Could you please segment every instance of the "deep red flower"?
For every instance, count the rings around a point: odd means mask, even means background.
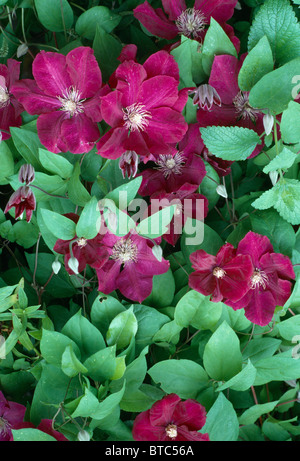
[[[32,65],[32,71],[35,80],[25,79],[15,83],[11,90],[14,95],[23,105],[26,111],[31,115],[38,114],[37,127],[39,137],[43,145],[50,151],[56,153],[69,151],[75,154],[80,154],[91,150],[100,135],[97,123],[102,120],[100,105],[100,96],[106,94],[108,87],[102,87],[102,78],[100,69],[91,48],[82,46],[74,49],[65,56],[59,53],[42,51],[37,54]]]
[[[198,432],[205,425],[206,417],[206,413],[205,409],[200,403],[193,399],[188,399],[183,402],[177,394],[169,394],[158,401],[148,410],[141,413],[135,419],[132,432],[134,440],[139,441],[193,441],[209,441],[209,435]]]
[[[237,255],[237,252],[231,244],[225,243],[218,252],[216,256],[208,254],[203,250],[198,250],[191,254],[190,258],[194,272],[189,275],[189,286],[193,289],[207,296],[211,295],[211,300],[215,302],[219,302],[225,299],[235,302],[240,300],[245,295],[249,289],[249,280],[253,272],[251,257],[247,254],[241,254]]]
[[[169,154],[161,154],[155,158],[153,167],[145,170],[141,173],[143,180],[138,193],[143,196],[150,196],[161,191],[167,193],[175,192],[185,184],[194,185],[196,190],[202,181],[206,174],[206,170],[203,160],[198,154],[204,146],[198,129],[197,141],[199,141],[201,145],[195,141],[189,125],[188,130],[183,139],[178,144],[178,149]]]
[[[16,190],[11,196],[5,208],[4,213],[7,213],[11,208],[15,207],[15,219],[21,218],[22,219],[24,211],[26,215],[26,222],[30,222],[32,214],[36,207],[36,200],[34,194],[29,186],[25,185]]]
[[[144,157],[146,161],[152,155],[167,154],[175,150],[171,146],[181,140],[187,129],[187,125],[181,112],[187,102],[187,88],[178,92],[179,78],[179,70],[174,58],[165,51],[160,51],[150,56],[143,65],[137,63],[132,60],[126,61],[119,65],[114,75],[116,82],[116,89],[101,98],[101,110],[104,120],[112,128],[100,138],[97,144],[98,154],[106,158],[115,159],[119,157],[126,151],[133,151]]]
[[[25,406],[15,402],[9,401],[5,398],[2,392],[0,390],[0,441],[9,441],[12,435],[11,429],[15,429],[16,425],[22,422],[24,418],[26,410]]]
[[[127,298],[140,303],[150,295],[152,290],[152,286],[153,276],[167,272],[169,268],[169,262],[164,259],[160,261],[155,257],[152,251],[153,243],[149,240],[140,236],[136,233],[132,232],[123,237],[116,236],[109,231],[103,237],[102,243],[106,248],[111,258],[99,269],[96,269],[99,283],[98,291],[108,294],[117,289]]]
[[[78,267],[77,272],[79,273],[83,271],[87,264],[96,269],[98,269],[102,267],[108,259],[109,255],[104,245],[103,247],[102,240],[103,236],[99,233],[94,239],[77,238],[76,236],[71,240],[64,240],[58,239],[53,249],[57,253],[65,255],[64,261],[67,272],[72,275],[76,272],[69,266],[69,262],[72,257],[78,261]],[[73,213],[67,213],[65,216],[77,223],[79,218],[79,216]],[[72,254],[70,253],[72,248]]]
[[[151,196],[151,214],[152,214],[167,206],[173,205],[177,205],[177,207],[173,217],[168,227],[168,231],[161,237],[170,244],[174,246],[182,234],[183,228],[188,218],[204,221],[204,219],[207,215],[208,211],[208,199],[203,195],[196,192],[195,191],[197,187],[187,183],[175,192],[169,193],[162,191],[156,193]]]
[[[12,87],[19,78],[20,70],[20,65],[21,63],[13,59],[7,59],[7,65],[0,64],[0,133],[2,136],[2,140],[10,139],[10,127],[19,127],[22,123],[22,119],[20,115],[24,109],[11,92]]]
[[[292,284],[290,280],[296,279],[292,264],[289,258],[279,253],[275,253],[268,237],[250,231],[239,243],[237,250],[237,255],[250,255],[252,263],[252,272],[248,284],[248,291],[239,301],[233,302],[228,300],[224,301],[235,310],[245,308],[245,316],[252,322],[258,325],[263,326],[267,325],[272,319],[276,306],[283,306],[290,296]]]
[[[252,107],[249,103],[249,93],[240,90],[238,84],[238,75],[244,59],[245,55],[239,60],[235,57],[230,55],[220,55],[215,57],[213,63],[208,84],[218,93],[221,101],[221,105],[213,104],[209,110],[199,108],[197,112],[197,119],[200,127],[213,126],[240,126],[246,128],[252,129],[260,135],[264,132],[263,118],[264,114],[258,110]],[[258,154],[261,150],[261,145],[255,149],[251,156],[252,157]]]

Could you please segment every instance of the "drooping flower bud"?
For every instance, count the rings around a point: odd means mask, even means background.
[[[155,256],[157,260],[161,262],[162,260],[162,254],[163,256],[162,248],[158,245],[154,245],[152,248],[152,252],[154,256]]]
[[[19,182],[24,183],[27,185],[34,181],[35,177],[35,171],[34,167],[30,164],[25,164],[23,165],[22,165],[19,171],[19,175],[18,176]]]
[[[139,160],[138,156],[135,151],[127,150],[129,151],[124,152],[121,157],[119,162],[119,166],[121,170],[123,178],[125,179],[127,173],[127,175],[128,179],[133,178],[134,178],[137,172],[137,171]]]
[[[79,262],[78,259],[73,256],[74,257],[71,257],[68,261],[68,265],[69,267],[75,274],[79,274],[78,270],[79,266]]]
[[[271,171],[270,173],[269,171],[269,176],[273,186],[275,186],[275,185],[277,182],[279,176],[278,171]]]
[[[194,94],[193,100],[193,104],[195,105],[199,105],[201,109],[210,111],[214,103],[215,104],[219,106],[221,106],[221,99],[218,93],[217,92],[211,85],[207,84],[202,84],[196,89],[192,91],[189,91],[189,94]]]
[[[21,187],[14,192],[10,198],[3,213],[7,213],[11,208],[15,207],[15,219],[22,218],[24,211],[26,211],[26,222],[30,222],[32,216],[32,212],[36,209],[36,200],[34,194],[30,188],[26,185]]]
[[[55,275],[57,275],[61,268],[61,263],[57,260],[55,260],[52,264],[52,269]]]
[[[90,434],[85,430],[80,430],[77,436],[79,442],[80,441],[90,441]]]
[[[274,125],[274,117],[270,114],[265,114],[263,118],[263,123],[265,131],[267,136],[271,133]]]
[[[218,194],[219,195],[225,198],[229,198],[228,197],[227,191],[225,186],[221,184],[216,187],[216,191]]]

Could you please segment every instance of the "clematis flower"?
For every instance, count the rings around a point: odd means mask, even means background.
[[[237,0],[195,0],[193,8],[187,8],[185,0],[162,0],[163,9],[159,8],[155,9],[146,1],[142,4],[137,6],[133,11],[135,16],[149,32],[156,36],[170,40],[182,35],[202,42],[206,31],[206,27],[210,22],[211,16],[221,25],[232,40],[235,46],[239,49],[239,40],[234,35],[232,27],[225,23],[233,16]]]
[[[143,178],[142,183],[139,190],[139,194],[143,196],[148,195],[162,191],[169,193],[176,191],[186,184],[195,185],[194,190],[196,190],[202,181],[206,174],[206,170],[203,160],[198,154],[201,150],[192,137],[190,127],[187,132],[178,145],[178,150],[169,154],[161,154],[155,158],[153,167],[145,170],[141,174]],[[204,146],[200,134],[198,129],[198,139],[203,149]]]
[[[123,178],[124,178],[125,180],[126,174],[129,179],[132,177],[134,178],[137,172],[139,160],[138,156],[135,151],[127,151],[120,157],[119,166],[121,170]]]
[[[19,170],[18,179],[20,183],[26,183],[27,187],[31,182],[33,182],[35,178],[35,171],[34,167],[30,164],[23,164]]]
[[[174,247],[182,233],[183,228],[188,218],[204,221],[204,219],[207,215],[208,211],[208,199],[203,195],[195,192],[195,186],[188,184],[184,184],[181,188],[176,191],[171,193],[161,192],[156,193],[151,196],[151,203],[154,205],[151,210],[152,214],[158,211],[165,206],[177,205],[177,207],[173,217],[169,225],[167,232],[161,237]],[[163,206],[155,206],[155,203],[159,204]]]
[[[20,69],[20,65],[21,63],[13,59],[7,59],[7,65],[0,64],[0,132],[3,140],[10,138],[10,127],[19,127],[22,123],[22,119],[20,115],[24,109],[11,92],[11,89],[15,82],[19,79]]]
[[[119,158],[125,151],[134,151],[143,158],[144,163],[153,155],[167,154],[175,150],[170,146],[180,141],[187,130],[187,125],[181,112],[185,106],[188,96],[186,88],[178,92],[179,78],[179,71],[178,66],[173,57],[163,50],[150,56],[143,65],[130,60],[122,62],[115,71],[116,89],[101,98],[101,110],[103,119],[112,128],[100,138],[97,144],[98,154],[106,158],[114,159]]]
[[[109,254],[109,259],[100,269],[96,269],[99,283],[99,291],[108,294],[117,289],[127,298],[140,303],[151,294],[153,276],[167,272],[169,268],[169,262],[163,259],[159,262],[152,252],[153,243],[134,232],[132,232],[123,237],[116,236],[109,231],[103,237],[102,243],[106,248]]]
[[[25,406],[18,403],[7,400],[0,390],[0,441],[9,441],[12,435],[11,429],[15,428],[17,424],[22,422],[24,418],[26,410]]]
[[[100,135],[97,123],[102,120],[100,105],[100,96],[107,92],[108,86],[102,87],[102,78],[100,70],[91,48],[82,46],[71,51],[65,56],[60,53],[40,51],[32,63],[32,71],[35,80],[25,79],[16,82],[10,90],[23,105],[26,111],[32,115],[39,115],[37,122],[38,134],[42,144],[50,151],[56,153],[69,151],[75,154],[85,153],[91,150]]]
[[[249,92],[244,92],[239,89],[238,82],[238,75],[244,59],[245,55],[239,60],[235,57],[230,55],[220,55],[215,57],[213,63],[209,80],[209,84],[217,93],[222,104],[213,104],[208,111],[206,108],[199,108],[197,112],[197,119],[201,127],[216,125],[217,126],[239,126],[255,130],[258,134],[262,134],[264,130],[263,120],[264,114],[252,107],[249,103]],[[261,146],[256,152],[260,152]],[[255,155],[253,152],[251,156]]]
[[[295,279],[295,275],[292,264],[289,258],[279,253],[275,253],[268,237],[250,231],[240,242],[237,249],[237,255],[251,256],[252,266],[252,273],[248,282],[248,291],[239,301],[235,302],[228,300],[224,301],[235,310],[245,308],[245,316],[252,322],[258,325],[263,326],[267,325],[272,319],[276,306],[283,306],[290,296],[292,284],[291,281]]]
[[[179,396],[175,394],[170,394],[165,396],[154,404],[150,409],[139,414],[135,419],[133,426],[132,432],[134,440],[139,441],[193,441],[209,441],[209,435],[198,432],[205,425],[206,417],[206,413],[205,409],[200,403],[193,399],[181,400]]]
[[[21,218],[22,219],[24,211],[26,215],[26,222],[30,222],[32,214],[36,207],[36,201],[35,196],[29,186],[25,185],[16,190],[11,196],[5,208],[4,213],[7,213],[10,209],[15,207],[15,219]]]
[[[99,232],[96,237],[92,239],[78,238],[75,235],[74,239],[65,241],[65,240],[58,239],[53,249],[57,253],[65,255],[64,261],[66,270],[70,275],[82,272],[85,268],[87,264],[96,269],[101,268],[108,259],[109,255],[105,247],[102,243],[102,236]],[[76,223],[78,223],[79,216],[73,213],[69,213],[64,215]],[[69,262],[73,259],[77,261],[76,270],[74,272],[75,267]]]
[[[249,289],[249,281],[253,271],[252,263],[249,254],[237,254],[236,250],[230,243],[225,243],[218,252],[216,256],[211,255],[200,249],[190,255],[192,266],[195,271],[189,275],[189,286],[193,289],[207,296],[211,295],[211,300],[215,302],[221,302],[224,298],[234,302],[239,301],[245,295]]]

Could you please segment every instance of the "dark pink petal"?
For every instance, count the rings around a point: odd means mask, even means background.
[[[199,122],[199,126],[203,127],[210,126],[232,126],[237,125],[237,112],[235,107],[233,104],[227,105],[222,104],[221,107],[214,105],[210,111],[199,109],[197,111],[197,121]]]
[[[98,291],[103,293],[108,294],[117,289],[118,283],[117,279],[121,268],[121,264],[112,260],[108,260],[104,266],[100,269],[96,270],[98,281]]]
[[[222,267],[233,259],[236,255],[236,249],[231,244],[227,243],[221,247],[216,256],[216,265],[221,266],[223,266]]]
[[[176,422],[173,417],[173,414],[177,406],[181,401],[180,397],[173,393],[165,396],[160,400],[154,403],[149,412],[150,412],[149,418],[151,425],[156,426],[166,426],[170,423],[174,421],[174,425]]]
[[[185,154],[189,154],[191,153],[201,155],[202,152],[204,147],[204,144],[202,140],[199,128],[200,128],[200,124],[196,123],[192,124],[189,124],[188,130],[187,131],[183,139],[180,141],[179,146],[179,150],[185,152]]]
[[[96,94],[100,89],[102,85],[102,76],[92,48],[82,46],[77,48],[76,48],[69,52],[66,57],[66,62],[67,68],[72,84],[80,93],[81,99],[90,98]]]
[[[173,416],[174,425],[180,426],[184,425],[187,426],[190,431],[197,431],[201,429],[205,425],[206,419],[206,411],[204,407],[200,403],[195,400],[191,399],[187,399],[186,401],[182,401],[178,403],[174,411]]]
[[[168,76],[156,76],[151,78],[144,81],[141,86],[138,103],[139,102],[145,105],[147,110],[154,108],[165,106],[171,107],[177,102],[178,98],[178,81],[173,78]]]
[[[262,269],[263,269],[267,272],[272,271],[276,272],[279,278],[284,279],[295,279],[295,273],[290,259],[286,256],[279,253],[265,253],[260,259],[259,263]]]
[[[157,275],[162,274],[168,271],[169,267],[170,267],[169,262],[164,259],[160,261],[153,255],[152,248],[147,244],[147,240],[138,236],[132,236],[132,241],[137,245],[138,249],[138,261],[136,265],[136,270],[143,275],[152,277],[153,275]]]
[[[135,418],[132,431],[132,435],[134,440],[139,441],[161,441],[163,436],[165,435],[165,428],[161,426],[152,426],[150,419],[150,409],[141,413]]]
[[[101,103],[101,98],[99,94],[96,94],[95,96],[88,100],[83,102],[83,106],[85,115],[94,122],[98,123],[102,120]]]
[[[229,262],[222,267],[225,271],[225,276],[219,279],[220,289],[224,297],[227,298],[233,302],[239,301],[247,292],[249,289],[250,278],[253,272],[253,268],[251,259],[249,255],[238,255]]]
[[[7,62],[7,77],[6,82],[8,90],[19,78],[21,62],[17,61],[13,59],[8,59]],[[1,70],[0,73],[2,75]]]
[[[236,57],[229,55],[217,55],[214,59],[209,80],[209,84],[217,91],[220,97],[223,104],[232,104],[233,100],[240,90],[238,84],[238,75],[241,65],[239,61]],[[223,77],[220,80],[220,75]]]
[[[197,270],[197,271],[201,270],[202,271],[211,271],[212,273],[213,268],[216,264],[216,257],[207,253],[203,250],[200,249],[190,255],[190,260],[192,264],[193,269]]]
[[[245,314],[246,318],[257,325],[266,326],[272,319],[276,306],[276,302],[271,292],[269,291],[261,291],[257,288],[252,291],[252,295],[248,303],[245,307]]]
[[[137,52],[137,46],[134,44],[128,44],[123,47],[119,57],[118,58],[119,61],[122,62],[126,61],[131,60],[135,61]]]
[[[54,52],[46,52],[43,50],[38,53],[33,62],[32,67],[33,75],[39,88],[45,92],[48,96],[62,96],[72,85],[72,81],[67,71],[66,62],[66,58],[64,55]]]
[[[124,122],[123,119],[124,113],[122,110],[122,108],[126,107],[124,100],[123,92],[118,91],[114,91],[102,97],[101,98],[101,110],[102,116],[106,123],[113,128],[117,126],[123,126]]]
[[[186,88],[182,88],[178,93],[178,98],[176,102],[172,107],[175,110],[179,112],[182,112],[187,102],[188,98],[188,89]]]
[[[174,21],[178,18],[185,9],[186,11],[186,5],[185,0],[162,0],[162,4],[165,11],[168,15],[170,20]]]
[[[246,235],[239,243],[237,250],[237,254],[250,254],[253,262],[254,267],[260,269],[260,260],[262,256],[266,253],[274,253],[273,247],[268,237],[250,231]]]
[[[101,137],[96,146],[97,146],[98,154],[105,158],[116,159],[120,157],[126,150],[125,143],[128,136],[127,130],[122,127],[118,127],[110,130]]]
[[[209,437],[208,434],[203,434],[199,432],[195,431],[191,431],[185,426],[181,426],[176,430],[178,430],[178,434],[175,440],[178,441],[193,441],[197,442],[204,441],[209,441]]]
[[[57,110],[61,107],[61,103],[56,97],[50,96],[44,93],[44,91],[40,90],[34,80],[24,79],[14,84],[11,90],[12,94],[17,98],[24,107],[27,112],[31,115],[47,113]]]
[[[22,119],[20,116],[16,116],[15,110],[13,106],[9,105],[0,110],[0,131],[2,130],[9,131],[10,127],[21,126],[22,124]],[[10,134],[2,132],[2,140],[7,140],[10,136]]]
[[[138,97],[141,85],[147,76],[145,69],[142,65],[133,61],[126,61],[119,65],[115,72],[115,76],[118,81],[116,90],[122,91],[123,95],[123,100],[124,108],[138,102]]]
[[[100,133],[97,124],[93,122],[83,113],[80,114],[69,119],[63,120],[61,127],[61,135],[70,152],[76,154],[81,154],[89,151],[93,148],[95,143],[99,139]]]
[[[151,55],[144,63],[143,66],[147,73],[147,78],[150,78],[156,76],[162,75],[166,75],[175,78],[179,83],[179,69],[178,65],[175,60],[174,57],[164,50],[161,50]]]
[[[153,276],[146,275],[137,270],[138,268],[136,263],[132,262],[131,263],[125,264],[125,266],[121,272],[118,277],[117,283],[117,287],[124,296],[132,301],[136,301],[140,303],[148,297],[151,293],[153,284],[152,279],[153,281]]]
[[[63,434],[57,431],[52,428],[52,420],[50,419],[42,419],[37,428],[38,429],[43,432],[53,437],[58,441],[69,441]]]
[[[147,132],[149,136],[155,139],[155,136],[161,135],[165,142],[170,144],[175,143],[181,140],[187,130],[188,126],[183,117],[182,114],[168,107],[162,107],[151,110],[152,117],[147,128]]]
[[[218,292],[217,282],[217,278],[212,275],[212,272],[204,271],[198,271],[191,273],[189,276],[189,285],[193,290],[197,291],[206,296],[208,296],[214,293],[214,296],[217,297],[217,292],[215,292],[216,288]],[[222,300],[223,296],[221,296]]]
[[[147,1],[133,10],[134,14],[134,17],[140,21],[146,29],[154,35],[170,40],[174,38],[178,35],[178,31],[176,26],[172,22],[168,20],[166,16],[162,14],[162,10],[159,15],[157,10],[153,9]]]
[[[41,142],[46,148],[48,150],[55,153],[64,152],[68,151],[67,145],[61,137],[61,130],[62,124],[66,116],[65,112],[57,111],[51,113],[43,114],[38,117],[37,124],[37,129],[39,137]]]
[[[1,416],[9,423],[13,429],[14,425],[18,423],[23,421],[26,412],[26,408],[25,406],[15,402],[9,401],[8,400],[8,404],[4,410]]]
[[[235,7],[237,3],[237,0],[195,0],[194,8],[198,9],[208,18],[213,17],[216,21],[220,23],[224,23],[228,21],[233,15]]]

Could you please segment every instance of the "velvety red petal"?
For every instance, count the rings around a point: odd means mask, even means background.
[[[262,291],[257,288],[252,291],[252,295],[248,303],[245,307],[245,314],[246,318],[255,324],[262,326],[266,326],[272,319],[276,306],[276,302],[271,292],[269,291]]]
[[[177,428],[178,432],[178,434],[175,440],[178,441],[193,441],[197,442],[204,441],[209,441],[209,437],[208,434],[203,434],[199,432],[187,430],[189,429],[184,426],[182,426]]]
[[[164,427],[156,427],[151,425],[150,418],[150,411],[148,410],[141,413],[135,418],[132,430],[132,436],[135,441],[160,441],[164,435],[165,431]]]
[[[115,290],[117,287],[117,279],[121,268],[121,264],[116,262],[110,259],[101,269],[96,269],[97,276],[98,280],[98,291],[103,293],[108,294]]]
[[[260,268],[260,260],[262,256],[266,253],[273,253],[273,247],[268,237],[263,235],[258,234],[251,231],[246,234],[246,235],[239,243],[237,249],[237,254],[250,254],[253,262],[253,264],[256,268]]]
[[[227,22],[233,15],[235,6],[236,6],[238,0],[195,0],[194,8],[198,9],[208,18],[213,17],[216,21],[220,23]]]
[[[139,102],[145,105],[147,110],[164,106],[172,107],[178,99],[178,81],[172,77],[166,76],[156,76],[151,78],[144,81],[141,86],[139,97]]]
[[[151,293],[153,285],[153,276],[146,275],[137,270],[137,264],[133,262],[126,264],[118,277],[117,283],[117,287],[124,296],[132,301],[136,301],[140,303],[148,297]]]
[[[173,393],[172,393],[165,396],[160,400],[154,403],[149,412],[149,418],[151,425],[156,426],[166,426],[174,420],[173,414],[177,406],[181,401],[180,397]],[[175,425],[177,423],[174,421]]]
[[[198,271],[191,273],[189,276],[189,286],[196,291],[197,291],[206,296],[208,296],[212,294],[216,289],[217,288],[217,284],[216,277],[213,276],[211,272],[203,272]],[[217,296],[216,292],[213,296]]]
[[[120,64],[116,70],[115,75],[118,81],[116,90],[122,91],[123,95],[123,101],[124,107],[130,106],[138,101],[139,94],[141,86],[147,76],[145,69],[142,65],[133,61],[126,61]]]
[[[164,38],[168,40],[175,38],[179,34],[176,25],[169,21],[166,16],[162,16],[162,14],[157,14],[157,11],[151,7],[149,3],[146,1],[133,10],[134,14],[134,17],[140,21],[146,29],[154,35]]]
[[[295,279],[295,274],[291,260],[286,256],[279,253],[265,253],[260,259],[259,263],[262,269],[268,271],[268,270],[276,272],[279,278],[284,279]]]
[[[69,52],[66,57],[66,63],[68,72],[73,86],[79,91],[81,99],[90,98],[96,94],[100,89],[102,85],[102,76],[92,48],[82,46],[77,48],[76,48]]]
[[[186,11],[186,5],[185,0],[162,0],[162,4],[165,11],[168,15],[170,20],[174,21],[178,18],[185,9]]]
[[[50,419],[42,419],[40,423],[37,427],[39,430],[53,437],[58,441],[69,441],[63,434],[57,431],[52,428],[52,420]]]
[[[72,86],[72,82],[68,72],[67,73],[66,58],[64,55],[54,52],[46,52],[43,50],[38,53],[33,62],[32,67],[33,75],[39,88],[44,91],[47,95],[54,96],[62,96],[65,92],[68,89]]]
[[[174,422],[177,426],[186,425],[190,431],[197,431],[201,429],[205,425],[206,419],[206,411],[204,407],[200,403],[195,400],[191,399],[187,399],[186,401],[179,402],[174,411],[173,418]]]
[[[57,97],[49,96],[39,89],[34,80],[27,79],[23,79],[23,80],[14,84],[11,89],[12,94],[17,98],[24,107],[27,112],[31,115],[53,112],[61,107],[61,103]]]
[[[143,66],[147,73],[147,78],[150,78],[156,76],[166,75],[175,78],[179,83],[179,68],[173,56],[166,51],[162,50],[154,53],[144,62]]]
[[[97,146],[98,154],[105,158],[116,159],[120,157],[126,150],[124,146],[125,142],[128,137],[128,131],[122,127],[118,127],[108,131],[106,134],[101,137],[96,146]]]
[[[221,247],[216,256],[216,264],[222,266],[225,264],[226,264],[232,260],[236,255],[236,250],[233,246],[233,245],[227,243]]]
[[[217,91],[220,97],[223,104],[231,104],[233,100],[240,90],[238,84],[238,75],[241,65],[237,58],[233,56],[229,55],[217,55],[214,59],[209,80],[209,84]],[[219,76],[222,75],[222,78]]]
[[[180,141],[186,132],[188,127],[187,123],[186,123],[182,114],[168,107],[162,107],[151,110],[152,117],[149,122],[147,129],[147,133],[150,137],[154,139],[159,135],[164,139],[164,142],[172,144]]]
[[[68,148],[67,150],[75,154],[81,154],[90,151],[94,147],[95,143],[99,138],[100,134],[97,124],[90,119],[83,113],[80,114],[69,119],[64,120],[61,127],[61,134],[64,141]]]
[[[212,272],[213,268],[216,264],[216,257],[205,252],[204,250],[200,249],[190,255],[190,260],[192,264],[193,269],[198,270],[204,271],[208,271]]]
[[[21,62],[17,61],[13,59],[8,59],[7,62],[7,79],[6,81],[8,89],[10,89],[11,85],[12,85],[19,79]],[[1,75],[3,74],[0,71]]]
[[[37,124],[37,129],[39,137],[41,142],[46,148],[48,150],[55,153],[64,152],[68,151],[66,143],[62,140],[61,135],[61,130],[62,124],[66,116],[64,112],[57,111],[51,113],[43,114],[38,117]]]
[[[119,126],[123,126],[124,121],[123,120],[124,112],[123,114],[122,108],[127,107],[124,101],[124,97],[122,92],[118,91],[113,91],[105,96],[101,97],[101,110],[102,116],[106,123],[113,128]]]

